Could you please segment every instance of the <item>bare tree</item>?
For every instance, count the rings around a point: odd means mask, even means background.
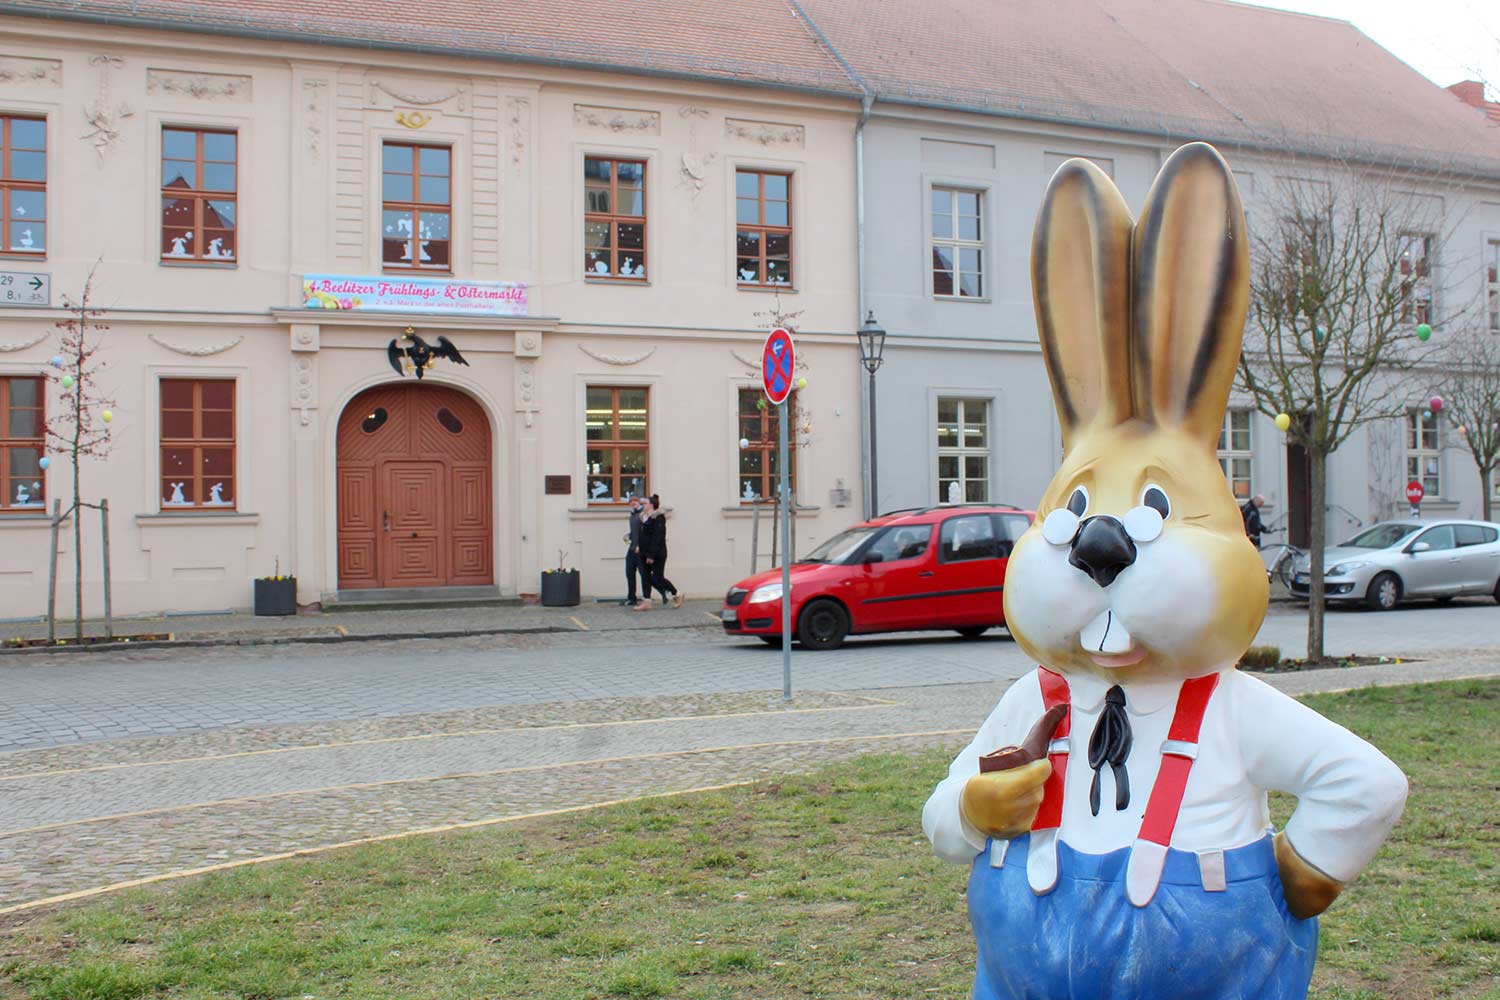
[[[1375,520],[1390,520],[1399,516],[1401,489],[1404,478],[1402,439],[1403,426],[1395,420],[1387,420],[1371,425],[1367,432],[1368,448],[1368,462],[1367,496],[1371,517]]]
[[[1308,450],[1310,468],[1310,583],[1307,655],[1313,660],[1323,659],[1327,460],[1360,425],[1400,416],[1406,409],[1405,377],[1431,353],[1415,331],[1432,320],[1434,301],[1431,270],[1439,247],[1442,222],[1424,200],[1401,192],[1391,178],[1340,166],[1314,180],[1285,179],[1275,186],[1252,238],[1251,306],[1237,382],[1262,414],[1289,416],[1288,437]]]
[[[82,576],[82,514],[86,508],[98,509],[107,517],[105,507],[82,500],[80,467],[82,458],[104,458],[108,453],[111,441],[112,401],[99,394],[97,380],[104,363],[98,360],[99,335],[109,328],[98,319],[104,313],[90,303],[95,270],[91,269],[77,301],[65,295],[61,301],[69,316],[55,324],[61,335],[61,351],[53,362],[59,370],[53,377],[61,385],[62,414],[48,421],[46,429],[49,450],[55,447],[71,460],[73,490],[72,505],[60,516],[73,518],[75,577],[75,638],[81,639],[83,631]]]
[[[1455,340],[1444,352],[1445,376],[1442,381],[1445,409],[1474,460],[1480,475],[1483,520],[1492,520],[1493,476],[1500,465],[1500,336],[1481,332]]]

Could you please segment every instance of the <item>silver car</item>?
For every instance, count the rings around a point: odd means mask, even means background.
[[[1405,598],[1430,598],[1443,602],[1458,596],[1491,595],[1500,603],[1500,523],[1463,520],[1398,520],[1376,523],[1340,545],[1325,549],[1325,598],[1330,602],[1364,602],[1373,610],[1390,610]],[[1301,554],[1294,563],[1291,590],[1295,596],[1306,597],[1309,592],[1309,555]]]

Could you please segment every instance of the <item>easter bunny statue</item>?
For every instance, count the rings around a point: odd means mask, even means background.
[[[1032,265],[1037,327],[1064,439],[1063,463],[1037,506],[1039,519],[1014,546],[1004,593],[1005,618],[1019,646],[1041,666],[1010,687],[923,808],[923,827],[939,857],[971,866],[967,901],[977,944],[975,1000],[1296,1000],[1306,996],[1317,947],[1317,916],[1367,864],[1403,810],[1408,783],[1400,770],[1369,743],[1235,667],[1266,614],[1267,581],[1217,461],[1215,448],[1238,360],[1247,308],[1249,263],[1244,218],[1233,176],[1213,147],[1195,142],[1178,149],[1163,165],[1136,223],[1109,177],[1086,159],[1070,159],[1051,178],[1034,231]],[[1299,802],[1282,832],[1271,829],[1266,790],[1289,791]]]

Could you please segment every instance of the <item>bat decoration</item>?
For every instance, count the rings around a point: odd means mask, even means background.
[[[398,339],[393,339],[388,346],[388,359],[393,369],[399,374],[404,375],[413,369],[418,380],[422,380],[425,369],[432,366],[437,358],[444,358],[458,364],[469,366],[455,346],[444,336],[438,336],[436,346],[428,344],[409,327],[402,338],[411,342],[410,346],[398,347]]]

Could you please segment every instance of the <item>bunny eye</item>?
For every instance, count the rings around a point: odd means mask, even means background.
[[[1153,509],[1158,512],[1163,520],[1170,516],[1171,504],[1166,494],[1160,487],[1153,485],[1148,485],[1142,493],[1142,505]]]
[[[1088,507],[1089,497],[1085,487],[1077,486],[1071,494],[1066,506],[1069,511],[1077,517],[1081,518]]]

